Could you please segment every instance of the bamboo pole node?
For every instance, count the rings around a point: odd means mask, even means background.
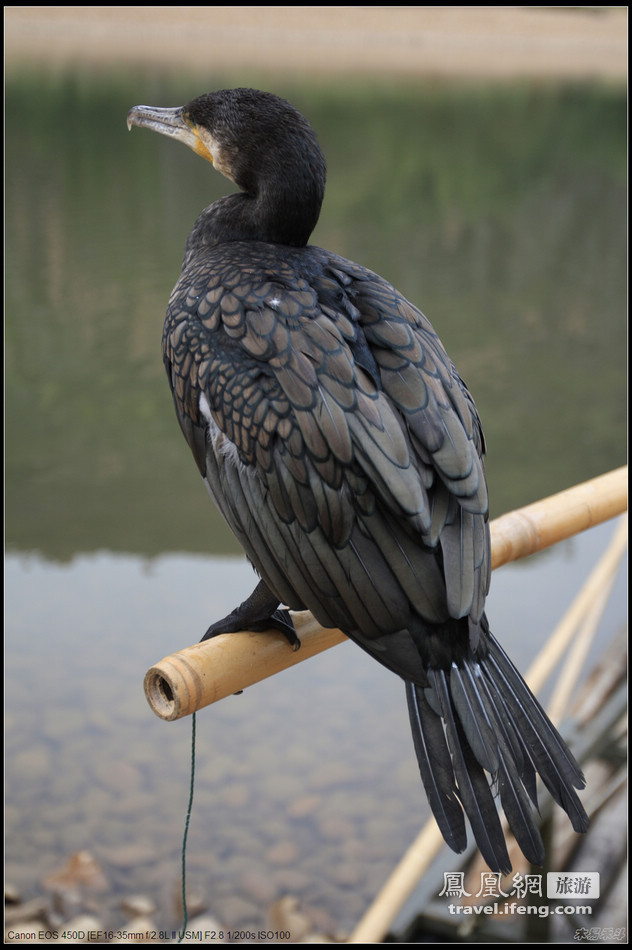
[[[144,679],[145,696],[154,713],[164,721],[174,721],[311,657],[348,639],[340,630],[322,628],[308,611],[293,612],[292,616],[302,647],[293,652],[281,634],[243,632],[227,634],[190,646],[159,661],[148,670]],[[495,519],[491,524],[492,564],[493,569],[509,561],[524,557],[622,513],[627,509],[627,466],[618,469]]]

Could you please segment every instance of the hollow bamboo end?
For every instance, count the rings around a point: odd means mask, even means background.
[[[149,704],[156,715],[166,721],[173,721],[189,714],[215,700],[215,689],[209,668],[204,666],[204,657],[211,661],[217,657],[202,644],[196,644],[158,662],[147,671],[144,681],[144,691]]]
[[[157,665],[147,671],[144,680],[144,690],[146,698],[153,712],[160,718],[166,721],[172,721],[180,717],[178,697],[174,691],[172,682]]]
[[[309,612],[293,613],[294,626],[301,641],[301,650],[293,651],[279,631],[258,633],[246,632],[227,634],[188,647],[161,660],[148,669],[144,679],[144,692],[152,711],[162,720],[171,721],[184,717],[224,697],[239,692],[261,680],[347,639],[339,630],[321,628]]]

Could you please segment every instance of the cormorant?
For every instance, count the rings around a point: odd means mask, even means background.
[[[511,866],[494,798],[496,792],[524,855],[536,866],[544,862],[544,848],[534,816],[537,773],[579,833],[588,829],[588,818],[574,789],[585,787],[580,767],[488,627],[484,606],[490,579],[490,548],[483,434],[475,403],[426,317],[388,282],[366,268],[307,242],[319,216],[325,185],[325,161],[313,129],[296,109],[275,95],[251,89],[230,89],[203,95],[178,108],[132,107],[127,124],[147,127],[185,143],[241,189],[213,203],[198,216],[186,243],[182,272],[169,300],[161,345],[178,420],[213,499],[261,578],[253,594],[224,620],[212,625],[204,637],[244,629],[267,629],[273,622],[298,646],[285,606],[310,610],[323,627],[337,627],[405,682],[414,745],[428,800],[446,842],[458,853],[466,848],[465,811],[484,859],[494,871],[508,872]]]

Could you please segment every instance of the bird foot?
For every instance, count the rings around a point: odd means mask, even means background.
[[[268,618],[254,619],[248,616],[247,612],[238,607],[223,619],[212,624],[207,630],[200,642],[210,639],[221,634],[245,631],[261,632],[270,631],[279,631],[288,641],[294,651],[298,650],[301,644],[295,630],[289,610],[285,609],[276,609]]]

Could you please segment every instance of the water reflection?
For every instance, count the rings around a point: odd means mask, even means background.
[[[335,89],[325,84],[287,90],[274,82],[275,91],[288,92],[314,123],[329,161],[329,186],[315,242],[365,263],[390,279],[429,315],[477,400],[489,442],[488,470],[494,514],[619,466],[625,461],[626,356],[625,94],[605,89],[549,86],[488,88],[395,84]],[[237,547],[205,498],[175,421],[159,353],[164,304],[178,273],[184,240],[200,208],[231,185],[188,151],[149,135],[129,136],[124,125],[127,107],[140,99],[170,103],[191,94],[184,79],[178,89],[123,76],[115,83],[69,76],[55,82],[13,81],[7,86],[7,541],[16,550],[39,550],[56,559],[99,548],[155,555],[166,549],[236,554]]]

